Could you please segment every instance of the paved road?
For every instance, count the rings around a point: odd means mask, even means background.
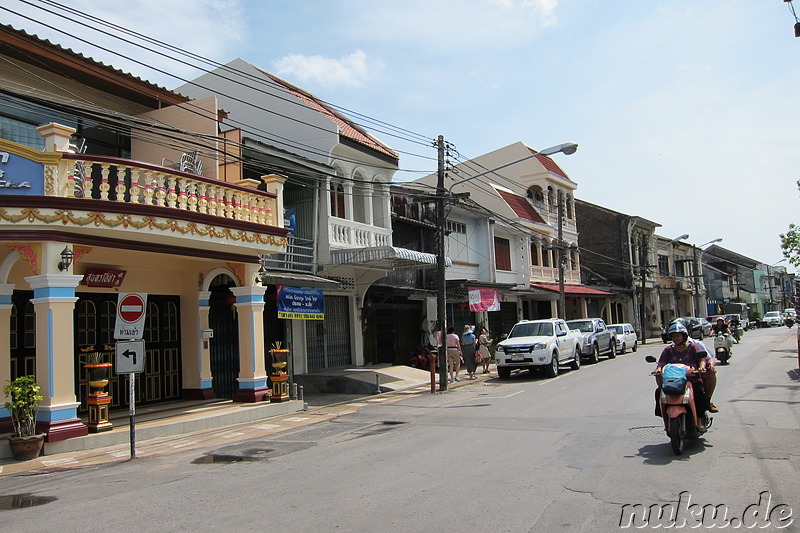
[[[549,379],[522,373],[506,381],[492,380],[439,395],[424,394],[387,397],[381,401],[347,406],[343,414],[327,421],[229,445],[183,451],[100,467],[34,476],[0,478],[0,496],[25,493],[56,499],[44,505],[0,512],[3,530],[20,532],[136,529],[140,531],[380,531],[618,531],[624,505],[659,505],[691,496],[691,504],[727,505],[728,518],[740,518],[761,500],[768,514],[752,518],[761,526],[770,518],[777,522],[785,508],[800,509],[799,461],[800,453],[800,386],[794,330],[775,328],[748,332],[735,350],[731,366],[719,368],[720,385],[714,401],[722,408],[706,438],[689,445],[684,456],[675,457],[652,409],[653,381],[643,355],[658,354],[664,345],[653,341],[636,352]],[[226,461],[243,455],[251,461]],[[795,522],[782,531],[798,531]],[[769,492],[769,504],[760,494]]]

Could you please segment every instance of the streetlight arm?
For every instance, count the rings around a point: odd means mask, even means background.
[[[538,152],[506,164],[500,166],[460,180],[452,184],[448,190],[448,196],[455,186],[465,182],[503,169],[535,157],[541,155],[549,156],[560,152],[569,155],[574,154],[578,147],[577,143],[572,142],[568,142],[544,149]]]

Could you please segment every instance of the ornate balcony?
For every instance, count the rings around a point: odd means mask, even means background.
[[[392,230],[341,218],[331,217],[329,221],[329,239],[332,248],[364,248],[390,246],[392,245]]]

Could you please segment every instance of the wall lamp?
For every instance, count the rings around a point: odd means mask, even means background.
[[[257,279],[259,283],[263,284],[268,274],[266,267],[267,258],[263,255],[259,255],[259,259],[260,267],[256,275],[256,279]]]
[[[74,255],[72,251],[67,245],[60,254],[61,260],[58,265],[59,271],[64,271],[70,268],[72,264]]]

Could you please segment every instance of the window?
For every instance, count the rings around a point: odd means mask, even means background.
[[[658,264],[659,274],[663,276],[670,276],[669,267],[669,260],[668,256],[662,255],[658,255]]]
[[[675,269],[676,277],[685,277],[686,275],[685,262],[683,261],[676,261],[675,265]]]
[[[499,270],[511,271],[511,264],[510,241],[499,237],[494,237],[496,269]]]
[[[446,223],[446,228],[448,232],[453,233],[457,233],[466,235],[466,225],[463,223],[451,221],[447,220]]]
[[[345,218],[345,201],[343,185],[338,183],[331,183],[330,195],[331,211],[332,216],[340,218]]]

